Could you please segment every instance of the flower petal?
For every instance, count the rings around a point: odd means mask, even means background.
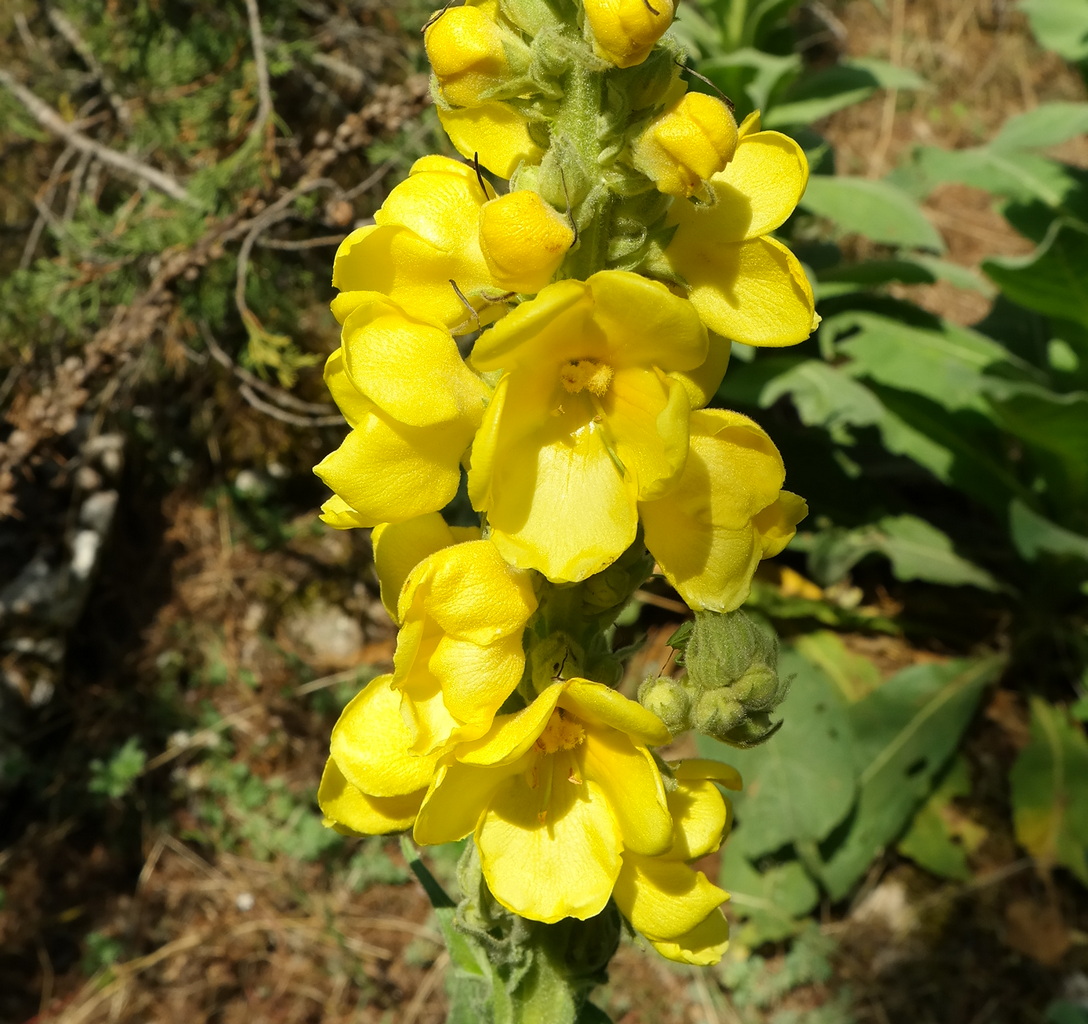
[[[540,421],[538,402],[532,402],[532,390],[540,385],[526,372],[514,379],[509,374],[499,382],[474,443],[470,461],[469,488],[474,507],[487,512],[493,540],[505,559],[520,567],[536,569],[553,581],[580,581],[608,566],[634,541],[637,524],[633,479],[623,477],[612,458],[599,426],[587,415],[585,424],[572,436],[567,418],[561,415]]]
[[[616,904],[635,929],[652,941],[675,940],[699,925],[728,898],[728,894],[708,881],[704,874],[696,871],[679,861],[632,854],[624,854],[623,865],[613,893]]]
[[[604,794],[589,780],[579,785],[569,781],[574,773],[572,757],[559,754],[539,758],[540,774],[550,772],[551,778],[537,778],[535,788],[524,773],[514,776],[497,792],[475,831],[483,872],[492,893],[503,906],[522,917],[550,923],[569,916],[584,920],[599,913],[606,905],[620,869],[622,841],[619,828]]]
[[[424,427],[464,419],[474,430],[482,417],[487,391],[486,386],[465,364],[451,335],[444,329],[408,315],[397,305],[378,293],[371,293],[353,311],[344,323],[342,335],[343,368],[352,385],[385,413],[407,426]]]
[[[360,791],[369,795],[386,797],[403,795],[425,789],[434,771],[436,758],[419,756],[409,752],[415,737],[401,712],[401,695],[391,688],[392,675],[383,675],[373,680],[346,706],[332,731],[330,747],[331,756],[347,780]]]
[[[689,202],[674,203],[670,209],[669,222],[679,224],[677,235],[694,233],[713,238],[719,244],[739,242],[765,235],[779,227],[794,211],[807,185],[808,165],[804,152],[792,138],[773,131],[760,131],[742,138],[731,161],[710,179],[715,198],[713,206],[698,206]]]
[[[682,383],[653,370],[631,368],[618,370],[604,402],[605,421],[601,429],[609,432],[617,456],[624,469],[633,479],[638,500],[649,500],[666,490],[683,467],[688,452],[689,432],[689,407],[688,394]]]
[[[609,687],[602,684],[579,678],[567,680],[566,688],[559,701],[560,706],[570,711],[577,717],[594,725],[607,726],[627,734],[648,745],[662,745],[668,743],[672,738],[664,724],[656,715]]]
[[[796,532],[796,526],[808,515],[808,506],[806,501],[798,495],[783,490],[777,500],[754,517],[753,523],[760,535],[763,548],[763,558],[773,557],[778,554],[789,544]]]
[[[692,861],[717,850],[722,842],[730,816],[726,802],[712,781],[678,781],[676,787],[668,793],[668,806],[675,824],[674,842],[667,854],[669,859]]]
[[[356,512],[362,525],[372,526],[384,522],[397,522],[435,511],[449,503],[456,494],[460,478],[460,459],[472,438],[472,424],[464,423],[418,428],[402,426],[373,407],[335,451],[326,456],[314,469],[315,474]]]
[[[328,758],[318,790],[318,801],[325,818],[325,824],[342,833],[357,835],[375,835],[404,830],[412,826],[426,790],[395,797],[374,797],[364,794],[348,782],[333,759]]]
[[[426,846],[461,840],[474,830],[496,792],[513,775],[524,770],[527,766],[524,759],[502,767],[452,764],[439,767],[423,800],[414,828],[415,841]]]
[[[747,595],[752,575],[765,550],[755,520],[759,513],[778,500],[785,469],[779,453],[765,433],[748,418],[723,410],[701,410],[691,415],[692,431],[690,453],[679,481],[662,499],[639,504],[646,543],[668,580],[691,607],[727,611],[739,606]]]
[[[689,371],[672,371],[669,376],[680,381],[687,391],[691,410],[698,410],[709,404],[717,392],[723,380],[730,360],[731,344],[729,340],[710,332],[707,358],[699,367]]]
[[[440,122],[456,148],[467,160],[477,155],[481,165],[501,178],[509,179],[521,163],[538,164],[544,153],[530,135],[527,121],[509,105],[501,102],[488,102],[475,107],[443,109],[440,105],[437,109]]]
[[[320,519],[328,525],[336,529],[346,529],[364,527],[368,525],[366,519],[353,509],[344,499],[337,495],[334,495],[322,504]]]
[[[382,602],[393,621],[399,624],[397,601],[404,583],[410,573],[423,559],[439,550],[464,540],[474,540],[480,538],[479,528],[451,528],[439,513],[435,512],[399,523],[383,524],[375,527],[372,536],[375,568],[379,579]]]
[[[711,234],[692,231],[676,235],[665,252],[674,269],[688,282],[690,300],[708,328],[727,338],[755,346],[782,346],[795,344],[808,337],[814,326],[814,300],[811,287],[799,262],[790,250],[774,239],[763,237],[733,244],[722,243]]]
[[[549,721],[565,684],[560,682],[553,684],[542,691],[528,707],[512,714],[496,716],[492,728],[485,736],[474,742],[458,746],[453,755],[462,763],[484,765],[498,765],[507,764],[528,752]]]
[[[629,736],[614,729],[589,726],[580,752],[586,780],[596,783],[605,795],[620,827],[625,849],[638,853],[654,855],[664,853],[672,844],[673,826],[659,769],[646,748],[633,742]]]
[[[719,963],[729,945],[729,925],[721,911],[714,910],[701,923],[688,932],[670,941],[655,941],[651,943],[660,954],[674,961],[699,966],[707,966]]]

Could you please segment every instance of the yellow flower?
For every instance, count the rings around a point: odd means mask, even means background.
[[[708,337],[693,308],[660,284],[623,271],[604,271],[584,281],[568,280],[551,284],[479,338],[471,361],[480,370],[504,369],[474,442],[469,469],[469,492],[475,508],[487,514],[492,540],[512,564],[537,569],[554,581],[579,581],[607,567],[633,542],[637,526],[637,501],[659,497],[683,466],[688,448],[689,385],[678,374],[699,368],[707,359]]]
[[[758,130],[758,114],[741,124],[736,152],[726,167],[711,177],[708,186],[714,197],[710,206],[674,201],[669,212],[669,223],[677,229],[664,254],[675,272],[686,281],[688,296],[708,328],[732,340],[754,345],[781,346],[803,341],[815,327],[814,298],[803,268],[788,248],[768,235],[791,215],[807,185],[808,165],[803,152],[796,142],[781,133]]]
[[[333,729],[330,755],[319,787],[318,800],[327,824],[341,831],[353,834],[379,834],[406,829],[413,823],[433,773],[437,757],[416,755],[409,751],[415,736],[400,710],[401,696],[391,688],[392,675],[383,675],[371,681],[345,708]]]
[[[445,99],[453,105],[468,106],[481,102],[481,94],[499,84],[509,73],[509,65],[504,48],[503,34],[492,13],[478,6],[465,6],[446,9],[430,22],[424,34],[426,52]]]
[[[382,524],[374,528],[371,539],[375,569],[379,580],[381,600],[392,620],[399,625],[398,601],[403,586],[412,570],[427,557],[444,548],[467,541],[481,539],[480,527],[449,526],[438,511],[401,522]]]
[[[427,754],[445,750],[455,743],[478,738],[490,728],[496,712],[521,681],[525,662],[522,633],[537,604],[530,574],[506,563],[490,540],[477,540],[445,547],[424,558],[408,575],[399,593],[397,618],[401,625],[394,657],[392,687],[404,694],[403,712],[413,727],[412,753]]]
[[[510,179],[521,164],[535,165],[541,161],[544,151],[532,136],[528,121],[509,104],[498,101],[489,101],[473,106],[437,109],[439,120],[454,146],[467,159],[478,158],[481,165],[500,177]]]
[[[626,850],[651,856],[666,851],[672,843],[672,824],[660,773],[646,745],[667,743],[670,735],[656,716],[606,686],[579,678],[549,685],[524,711],[497,717],[489,734],[456,750],[456,760],[439,765],[416,819],[414,834],[418,843],[433,844],[456,840],[474,832],[485,880],[498,901],[512,912],[534,920],[554,922],[566,917],[586,919],[602,911],[612,892]]]
[[[569,222],[533,190],[518,190],[499,197],[485,204],[480,211],[480,247],[494,283],[501,288],[520,293],[536,293],[549,283],[574,241],[574,232]]]
[[[717,850],[729,825],[730,809],[714,783],[739,790],[741,778],[734,769],[717,761],[695,760],[672,765],[676,784],[668,794],[668,805],[674,824],[673,844],[667,851],[653,857],[626,850],[613,895],[619,909],[631,923],[664,957],[700,966],[719,962],[728,944],[729,926],[718,908],[728,897],[728,893],[709,882],[704,874],[691,868],[688,863]]]
[[[585,15],[598,54],[623,69],[641,63],[648,55],[653,46],[671,24],[676,6],[675,0],[584,0]]]
[[[681,197],[689,197],[702,189],[705,181],[725,167],[734,155],[738,139],[737,125],[730,110],[721,100],[699,93],[685,93],[678,101],[652,122],[635,143],[633,153],[635,166],[654,181],[659,191]]]
[[[334,261],[333,286],[341,291],[332,304],[334,314],[342,325],[365,293],[376,291],[388,296],[418,317],[436,319],[451,329],[473,330],[501,315],[502,306],[487,303],[484,293],[496,291],[479,246],[479,210],[492,196],[481,183],[472,167],[446,157],[426,156],[415,162],[407,179],[395,187],[375,215],[375,224],[357,229],[340,244]],[[477,315],[466,308],[465,301],[470,301]]]
[[[352,430],[339,448],[315,467],[315,472],[337,495],[323,510],[329,524],[340,528],[400,521],[440,509],[455,496],[460,477],[460,462],[481,420],[488,388],[464,363],[449,332],[435,323],[410,316],[395,303],[377,293],[354,293],[354,305],[344,320],[341,348],[328,357],[325,381]]]
[[[748,417],[723,409],[702,409],[691,414],[691,448],[678,483],[664,497],[638,505],[647,547],[670,582],[690,608],[729,612],[743,603],[759,560],[777,555],[789,542],[808,509],[804,499],[781,489],[787,473],[774,442]]]
[[[779,553],[794,536],[796,525],[807,513],[807,504],[799,497],[781,489],[786,474],[780,454],[766,433],[750,419],[732,411],[704,409],[691,414],[690,452],[682,474],[674,488],[658,500],[642,502],[639,507],[646,545],[665,575],[691,608],[725,612],[737,608],[745,600],[758,561]]]

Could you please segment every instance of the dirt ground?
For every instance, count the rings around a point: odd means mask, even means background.
[[[196,406],[222,405],[185,478],[168,487],[136,454],[125,467],[119,511],[90,598],[69,640],[67,667],[51,705],[27,714],[27,748],[52,781],[41,790],[15,787],[0,820],[0,1017],[2,1024],[144,1024],[150,1022],[438,1024],[446,1018],[442,981],[448,961],[422,891],[408,873],[397,841],[347,841],[320,830],[312,800],[338,708],[359,682],[390,665],[394,633],[376,595],[366,536],[328,530],[315,521],[323,490],[294,468],[311,465],[338,442],[338,429],[299,430],[269,420],[234,395],[230,383],[185,397]],[[829,1008],[845,992],[855,1019],[876,1024],[984,1024],[1041,1022],[1047,1000],[1087,985],[1086,898],[1036,874],[1000,823],[1002,769],[1024,739],[1025,710],[1013,695],[997,693],[970,735],[972,766],[992,780],[980,812],[992,828],[970,885],[941,885],[889,854],[851,905],[823,907],[820,926],[837,944],[831,978],[797,987],[775,1010],[817,1015],[781,1019],[838,1022]],[[822,125],[844,171],[881,177],[916,143],[966,147],[988,137],[1007,116],[1048,100],[1084,99],[1084,84],[1055,57],[1041,53],[1007,0],[886,0],[883,11],[868,0],[811,5],[842,52],[885,58],[920,72],[933,86],[927,94],[881,94]],[[770,1017],[731,1006],[720,974],[682,969],[625,943],[599,1001],[619,1024],[731,1024]],[[984,256],[1027,251],[981,191],[948,185],[926,203],[954,262],[975,268]],[[239,473],[266,451],[285,452],[292,474],[273,502],[289,524],[275,535],[239,482]],[[89,751],[102,759],[135,734],[147,754],[128,795],[88,801]],[[937,283],[903,290],[924,306],[966,324],[986,315],[986,298]],[[891,668],[928,656],[888,639],[857,638],[856,644]],[[1063,155],[1088,167],[1088,142],[1082,140]],[[437,853],[431,868],[449,882],[453,861]],[[666,637],[678,620],[658,608],[659,634]],[[779,969],[781,950],[766,949],[770,972]]]

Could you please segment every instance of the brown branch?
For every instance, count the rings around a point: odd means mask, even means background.
[[[20,83],[8,71],[0,70],[0,83],[6,86],[26,108],[39,124],[81,152],[88,152],[103,163],[121,172],[142,180],[172,198],[192,206],[200,205],[177,179],[166,173],[108,147],[84,134],[63,119],[59,113]]]

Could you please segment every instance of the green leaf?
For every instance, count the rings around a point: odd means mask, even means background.
[[[1040,148],[1058,145],[1088,132],[1088,102],[1056,102],[1043,104],[1025,113],[1011,117],[1005,122],[997,135],[989,144],[993,149],[1002,150]]]
[[[1043,46],[1058,53],[1068,61],[1076,62],[1088,59],[1088,6],[1081,0],[1020,0],[1019,9],[1028,17],[1033,33]]]
[[[1000,287],[1007,297],[1025,307],[1050,316],[1073,321],[1088,327],[1088,232],[1072,224],[1055,221],[1048,235],[1034,252],[1024,257],[993,258],[983,262],[982,269]]]
[[[1018,757],[1010,776],[1014,826],[1018,841],[1044,868],[1056,865],[1068,868],[1083,884],[1088,885],[1088,767],[1088,743],[1082,730],[1060,709],[1034,696],[1031,702],[1030,741]]]
[[[846,369],[851,375],[868,377],[884,385],[930,398],[949,410],[966,409],[986,410],[984,369],[1009,359],[1007,351],[995,342],[972,330],[945,322],[939,329],[916,327],[886,316],[866,311],[850,311],[830,318],[824,329],[835,335],[851,330],[856,332],[836,345],[836,351],[851,356],[852,362]]]
[[[1059,482],[1068,485],[1074,495],[1082,496],[1088,487],[1088,392],[1056,394],[1044,388],[1026,384],[1010,384],[995,381],[992,387],[991,403],[1003,427],[1026,442],[1058,457],[1066,477],[1063,483],[1051,477],[1047,482],[1052,493]]]
[[[940,183],[956,182],[965,184],[1016,200],[1027,201],[1038,199],[1053,207],[1061,206],[1066,195],[1077,188],[1077,179],[1059,164],[1041,155],[1023,150],[996,150],[986,145],[962,150],[947,150],[936,147],[922,147],[914,153],[911,163],[897,170],[892,178],[915,194],[926,195]]]
[[[802,201],[804,208],[835,223],[842,232],[858,234],[880,243],[944,251],[944,243],[939,233],[908,194],[889,182],[842,176],[815,176],[810,179]]]
[[[699,748],[736,766],[745,781],[745,790],[732,798],[737,819],[744,824],[744,853],[753,859],[795,842],[817,843],[824,839],[848,813],[855,799],[855,781],[845,701],[836,684],[794,650],[783,649],[778,666],[782,678],[793,677],[790,695],[782,708],[784,723],[780,730],[764,744],[746,750],[727,748],[708,737],[698,737]]]
[[[884,416],[881,404],[871,391],[842,371],[820,360],[808,360],[792,367],[772,378],[765,384],[759,396],[759,404],[765,408],[770,406],[785,394],[791,397],[804,425],[825,427],[836,441],[848,443],[850,438],[848,426],[866,426],[879,423]]]
[[[1033,561],[1043,553],[1061,557],[1070,557],[1088,561],[1088,537],[1059,526],[1033,510],[1018,498],[1009,504],[1009,532],[1014,545],[1021,556]]]
[[[883,517],[876,525],[883,535],[878,549],[890,559],[895,576],[901,580],[920,580],[947,585],[970,585],[993,591],[1000,590],[1000,584],[991,574],[955,553],[950,538],[931,524],[913,515]]]
[[[882,684],[879,670],[868,658],[851,652],[837,633],[827,630],[821,630],[800,636],[795,642],[796,649],[811,663],[823,670],[835,683],[848,703],[854,703],[877,689]]]
[[[822,853],[821,880],[834,900],[846,896],[881,850],[896,839],[932,788],[933,782],[952,754],[972,716],[984,687],[999,675],[1004,663],[1001,658],[991,657],[972,661],[960,660],[940,665],[918,665],[901,671],[871,695],[846,709],[854,734],[854,749],[860,789],[857,807]]]
[[[1025,490],[1008,468],[998,444],[999,439],[983,420],[967,411],[951,413],[923,396],[877,386],[873,390],[884,407],[884,414],[878,425],[885,445],[889,451],[912,459],[942,481],[959,489],[995,510],[1003,512],[1011,496],[1020,494]]]
[[[829,529],[821,532],[809,548],[810,572],[826,586],[842,579],[851,568],[869,554],[881,553],[891,561],[894,574],[901,580],[918,580],[952,586],[969,585],[992,591],[1001,589],[1000,584],[991,574],[955,553],[952,542],[948,536],[928,522],[912,515],[886,516],[876,523],[850,530]]]
[[[955,798],[967,796],[970,792],[970,780],[966,759],[961,755],[955,759],[941,782],[927,801],[919,808],[908,830],[897,845],[897,851],[932,873],[942,877],[964,881],[971,875],[963,842],[962,828],[954,832],[950,825],[951,803]],[[981,837],[984,833],[977,826],[973,826],[976,836]]]
[[[800,919],[814,908],[819,900],[819,890],[802,866],[795,861],[758,871],[743,853],[742,846],[744,842],[743,826],[738,826],[726,842],[721,862],[720,883],[730,894],[729,907],[747,922],[732,936],[745,946],[754,947],[768,941],[777,941],[794,934],[800,926]]]
[[[766,128],[779,128],[792,125],[808,125],[839,110],[863,101],[881,88],[910,89],[923,89],[928,87],[926,82],[913,71],[875,59],[856,59],[842,62],[807,74],[794,83],[789,91],[787,101],[776,105],[769,110],[763,120]]]

